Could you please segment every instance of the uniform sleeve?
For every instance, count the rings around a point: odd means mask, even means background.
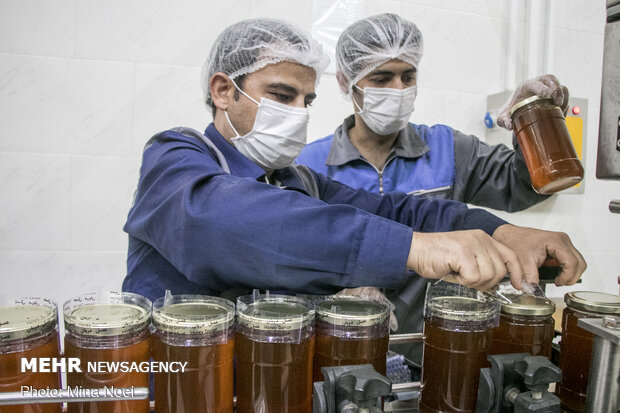
[[[481,206],[512,212],[525,209],[549,197],[537,194],[532,188],[530,179],[523,155],[516,140],[513,135],[514,151],[502,144],[496,145],[488,145],[474,136],[454,131],[455,158],[456,176],[454,188],[454,199]]]
[[[319,294],[332,293],[342,288],[364,285],[393,288],[401,284],[408,276],[405,266],[413,230],[402,224],[385,219],[349,205],[331,205],[298,192],[285,190],[252,179],[225,174],[212,156],[197,141],[161,138],[144,153],[140,179],[134,205],[130,211],[125,229],[129,234],[151,246],[189,280],[219,291],[222,285],[278,290],[292,290]]]
[[[482,209],[468,208],[466,204],[457,201],[419,197],[399,192],[391,192],[380,196],[364,190],[354,189],[324,176],[316,173],[322,200],[330,204],[344,204],[351,205],[371,213],[400,223],[420,232],[442,232],[460,230],[481,229],[491,236],[498,226],[508,223],[498,217]]]

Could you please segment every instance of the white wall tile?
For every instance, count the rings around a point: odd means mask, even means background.
[[[297,25],[309,33],[312,21],[312,1],[302,0],[251,0],[250,11],[250,17],[255,18],[268,17],[287,20]]]
[[[100,62],[54,58],[10,55],[0,55],[0,107],[10,109],[10,117],[6,111],[3,117],[3,137],[0,141],[0,151],[117,155],[129,155],[131,147],[132,84],[134,75],[133,64]]]
[[[503,88],[504,80],[504,45],[505,29],[503,20],[476,15],[415,6],[404,3],[403,17],[413,20],[423,33],[424,39],[424,55],[420,64],[421,76],[419,86],[471,93],[494,93]]]
[[[603,34],[606,20],[606,4],[605,0],[592,0],[588,1],[576,0],[564,0],[560,1],[555,1],[554,5],[556,16],[557,27],[565,28],[572,30],[585,31],[598,34]]]
[[[0,52],[7,53],[29,54],[72,57],[75,49],[76,14],[77,0],[59,0],[51,2],[32,0],[3,0],[0,4]]]
[[[338,126],[342,123],[345,118],[353,113],[352,103],[343,96],[334,75],[330,74],[325,74],[322,78],[316,91],[317,97],[310,110],[310,118],[308,134],[308,141],[311,142],[333,133]]]
[[[123,279],[126,273],[126,252],[81,252],[59,251],[50,252],[34,251],[0,251],[0,267],[3,273],[1,294],[6,298],[16,298],[24,296],[39,296],[55,299],[61,310],[63,302],[73,297],[90,292],[101,291],[120,291]]]
[[[72,205],[70,196],[71,172],[69,156],[11,153],[0,153],[0,250],[23,249],[36,249],[43,250],[66,249],[70,248],[70,234],[67,230],[70,226]]]
[[[599,106],[602,74],[603,43],[604,39],[602,35],[563,29],[555,29],[555,46],[553,60],[553,71],[561,82],[568,87],[572,96],[589,98],[589,104]]]
[[[503,18],[505,13],[504,8],[506,7],[507,1],[487,0],[468,0],[467,2],[451,0],[403,0],[403,3],[452,11],[456,11],[485,16]],[[383,2],[375,2],[380,4]]]
[[[377,14],[388,13],[394,13],[402,16],[403,10],[403,6],[402,1],[390,0],[378,1],[374,1],[366,1],[366,14],[369,16]]]
[[[485,128],[483,122],[484,114],[486,110],[486,96],[478,94],[463,93],[457,92],[449,92],[442,89],[431,89],[420,87],[418,95],[415,105],[415,110],[410,120],[415,123],[431,125],[436,124],[445,124],[466,134],[473,134],[484,140]]]
[[[77,30],[77,56],[85,58],[198,66],[202,64],[216,37],[226,26],[243,19],[249,17],[249,0],[237,0],[222,2],[209,2],[201,0],[138,0],[134,1],[114,0],[95,0],[78,3]]]
[[[200,78],[200,67],[189,67],[143,64],[136,64],[134,126],[134,135],[133,153],[141,154],[144,145],[152,135],[160,131],[179,126],[191,127],[202,132],[211,121],[211,112],[204,106]]]
[[[127,235],[122,229],[132,202],[134,193],[138,180],[138,167],[132,158],[118,158],[74,156],[71,160],[72,171],[71,192],[71,203],[73,212],[71,222],[72,245],[70,249],[78,251],[98,250],[111,251],[127,251]]]

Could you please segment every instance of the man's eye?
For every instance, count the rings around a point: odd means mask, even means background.
[[[375,78],[371,79],[371,82],[378,84],[383,84],[389,81],[389,79],[385,77],[378,77],[380,78]]]
[[[292,99],[291,96],[273,92],[271,93],[278,101],[283,102],[287,102],[291,100]]]

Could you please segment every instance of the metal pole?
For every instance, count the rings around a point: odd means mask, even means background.
[[[606,413],[616,413],[620,407],[620,389],[619,385],[620,375],[620,346],[600,336],[595,336],[594,340],[587,392],[586,405],[587,412]]]
[[[393,334],[389,336],[389,344],[395,344],[408,343],[419,342],[423,341],[423,333],[406,333],[404,334]]]
[[[116,388],[112,386],[98,389],[81,388],[77,389],[31,389],[28,385],[24,391],[0,393],[0,406],[5,405],[16,405],[46,403],[60,403],[109,401],[122,400],[141,400],[148,399],[150,390],[146,387]]]

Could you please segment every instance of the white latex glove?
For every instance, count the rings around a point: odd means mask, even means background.
[[[498,125],[512,131],[512,120],[509,113],[511,108],[517,103],[531,96],[539,96],[543,98],[552,98],[555,105],[559,106],[565,115],[568,109],[569,91],[565,86],[561,85],[557,78],[551,74],[546,74],[533,79],[527,80],[520,84],[515,90],[510,100],[499,109],[497,120]]]
[[[391,331],[396,331],[398,328],[398,323],[394,311],[395,307],[385,296],[378,288],[374,287],[357,287],[359,288],[343,289],[335,295],[342,295],[355,296],[363,299],[372,300],[383,300],[389,303],[390,309],[390,327]]]

